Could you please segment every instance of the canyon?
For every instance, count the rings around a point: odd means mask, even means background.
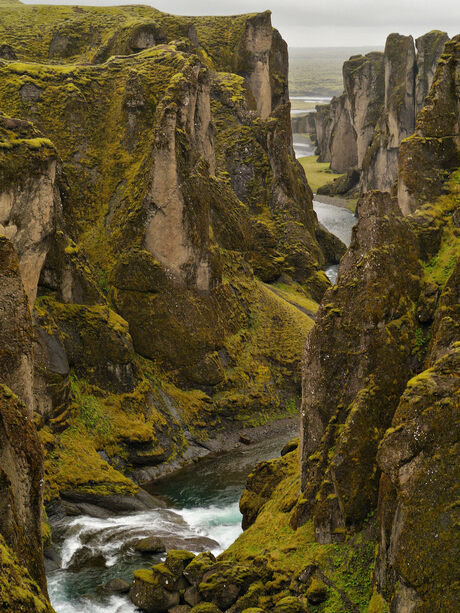
[[[293,150],[288,84],[288,46],[272,26],[270,12],[228,17],[179,17],[145,6],[95,7],[24,5],[15,0],[0,0],[0,465],[3,497],[0,506],[1,606],[4,611],[52,612],[44,569],[60,568],[58,533],[83,517],[102,522],[125,518],[174,517],[153,485],[204,457],[247,446],[276,435],[277,428],[300,415],[301,433],[250,471],[240,502],[244,532],[215,558],[212,540],[193,541],[177,518],[177,539],[146,558],[120,592],[142,611],[178,613],[263,612],[291,613],[356,611],[404,613],[458,610],[455,531],[458,524],[459,293],[460,39],[435,31],[416,39],[391,33],[384,52],[353,57],[343,65],[345,93],[298,123],[303,132],[315,132],[320,158],[337,171],[359,177],[352,188],[361,195],[349,247],[330,232],[315,213],[312,192]],[[333,284],[324,271],[338,265]]]

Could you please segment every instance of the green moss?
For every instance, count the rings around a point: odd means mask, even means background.
[[[267,572],[276,575],[280,586],[286,585],[282,576],[297,578],[309,563],[318,566],[335,587],[328,589],[327,598],[323,606],[328,613],[347,610],[337,589],[343,590],[354,605],[363,610],[369,601],[372,570],[374,562],[375,545],[374,520],[370,520],[361,532],[341,543],[323,545],[316,542],[312,522],[308,522],[295,530],[290,527],[290,514],[284,510],[286,498],[299,498],[299,469],[296,452],[284,456],[289,468],[260,512],[255,522],[221,555],[221,559],[243,563],[251,563],[257,570],[259,563]],[[266,586],[268,578],[262,574]],[[262,560],[267,560],[266,564],[262,565]]]
[[[388,604],[385,600],[381,594],[374,590],[366,613],[389,613],[390,609]]]
[[[23,613],[54,613],[53,609],[48,601],[41,591],[37,584],[32,580],[28,572],[18,561],[11,549],[7,547],[2,536],[0,534],[0,567],[2,579],[0,583],[0,608],[5,611],[15,611]]]

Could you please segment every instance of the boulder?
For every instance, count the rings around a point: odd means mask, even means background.
[[[186,568],[193,560],[196,556],[192,553],[188,551],[184,550],[170,550],[167,554],[165,562],[165,566],[172,572],[175,577],[180,577]]]
[[[289,596],[283,598],[277,602],[273,610],[276,613],[308,613],[308,605],[298,597]]]
[[[192,586],[197,587],[201,581],[206,571],[213,567],[216,562],[216,558],[210,551],[200,553],[188,564],[183,572],[183,574]]]
[[[150,536],[141,539],[135,543],[134,548],[135,551],[145,554],[156,553],[161,553],[166,551],[166,548],[163,542],[160,538],[154,536]]]
[[[152,571],[146,570],[139,570],[134,572],[134,582],[130,590],[129,595],[132,603],[147,613],[164,613],[169,609],[180,603],[180,595],[178,591],[174,591],[175,579],[165,568],[159,570],[158,565]]]
[[[128,593],[130,589],[131,584],[124,580],[120,578],[115,578],[117,579],[113,579],[104,585],[104,588],[108,591],[116,593]]]

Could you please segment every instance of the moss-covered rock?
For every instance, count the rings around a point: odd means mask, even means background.
[[[184,571],[193,560],[196,556],[191,552],[184,550],[170,550],[167,554],[165,562],[165,566],[172,572],[174,576],[178,577],[182,575]]]
[[[279,600],[276,604],[273,610],[278,613],[305,613],[309,610],[308,605],[298,598],[293,596],[288,596]]]
[[[276,488],[287,472],[288,462],[280,458],[279,460],[265,462],[258,464],[255,470],[248,476],[245,489],[240,500],[240,510],[243,516],[242,523],[243,529],[247,529],[255,520],[263,506],[271,496]]]
[[[197,605],[193,607],[192,606],[191,612],[196,613],[220,613],[221,611],[214,603],[208,602],[202,602]]]
[[[130,598],[134,605],[147,613],[160,613],[165,612],[170,608],[179,604],[180,598],[178,591],[174,591],[175,581],[174,577],[170,571],[163,565],[156,565],[152,571],[144,570],[139,570],[134,572],[134,582],[129,593]]]
[[[455,545],[452,537],[456,522],[456,484],[459,478],[458,465],[455,460],[457,442],[454,421],[455,405],[459,390],[458,376],[460,349],[458,342],[429,369],[409,381],[398,407],[390,429],[386,433],[379,449],[378,460],[389,486],[381,498],[380,507],[384,537],[394,553],[391,558],[386,547],[379,547],[379,588],[389,602],[410,602],[416,611],[429,611],[435,606],[447,611],[455,611],[458,593],[452,580],[452,558],[455,554]],[[396,579],[390,580],[392,574]]]
[[[54,613],[54,610],[49,603],[46,597],[38,585],[31,577],[27,569],[23,566],[10,548],[5,543],[3,536],[0,536],[0,569],[2,579],[0,583],[0,607],[5,611],[16,611],[19,613]]]
[[[418,117],[415,133],[401,144],[399,161],[398,196],[401,208],[405,214],[409,214],[425,203],[432,201],[442,194],[444,183],[452,171],[460,165],[460,157],[458,139],[455,135],[458,131],[459,119],[457,100],[459,95],[454,92],[460,54],[460,37],[456,36],[446,44],[443,54],[437,66],[430,92]]]

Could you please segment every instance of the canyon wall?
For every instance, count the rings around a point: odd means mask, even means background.
[[[0,598],[4,610],[39,611],[52,611],[47,600],[42,541],[43,481],[43,449],[34,424],[35,397],[34,392],[34,331],[30,305],[36,293],[41,264],[46,256],[47,240],[51,232],[55,206],[53,183],[56,154],[54,148],[25,121],[16,121],[0,116],[0,184],[2,188],[2,228],[0,232],[0,452],[1,497],[0,510],[0,552],[2,571]]]
[[[434,72],[448,38],[444,32],[432,31],[420,37],[414,42],[411,36],[392,34],[387,38],[384,53],[373,52],[363,56],[353,56],[343,65],[344,92],[341,96],[332,100],[330,104],[317,107],[315,115],[318,160],[331,163],[331,169],[341,173],[356,170],[360,173],[359,190],[361,194],[373,189],[391,191],[398,175],[398,153],[401,142],[413,134],[416,120],[423,106],[434,76]]]
[[[259,464],[249,476],[240,502],[244,532],[221,559],[251,566],[257,577],[233,607],[246,602],[263,609],[304,611],[323,606],[325,610],[405,613],[454,612],[459,608],[458,571],[451,562],[456,556],[458,458],[459,360],[460,334],[459,287],[460,225],[459,212],[460,160],[458,156],[458,57],[460,40],[457,35],[447,44],[437,66],[429,94],[416,122],[415,134],[402,141],[397,178],[399,186],[405,185],[401,200],[383,191],[369,191],[359,200],[358,217],[349,249],[340,262],[337,284],[326,292],[307,340],[302,367],[301,441],[293,440],[282,450],[280,458]],[[398,40],[410,52],[408,40]],[[363,59],[356,57],[358,73]]]
[[[383,598],[392,611],[454,611],[458,595],[447,562],[454,556],[452,534],[455,521],[454,484],[458,474],[453,418],[458,406],[458,247],[458,153],[453,154],[457,142],[452,129],[456,122],[459,97],[457,79],[459,37],[448,43],[437,67],[430,94],[419,116],[417,132],[400,145],[412,157],[417,150],[419,160],[428,158],[432,151],[432,134],[422,137],[424,126],[437,126],[436,138],[446,141],[447,156],[439,161],[452,175],[438,173],[432,183],[422,167],[400,158],[399,184],[407,182],[420,197],[410,207],[386,193],[370,192],[359,201],[359,222],[354,230],[351,245],[340,266],[337,285],[326,293],[307,343],[303,367],[302,435],[301,440],[301,498],[291,515],[295,526],[312,520],[317,543],[342,542],[347,535],[362,531],[369,516],[375,513],[378,527],[374,604]],[[398,41],[407,44],[409,63],[414,64],[408,41]],[[393,121],[401,126],[388,110],[387,126]],[[405,101],[413,97],[404,87]],[[430,556],[430,573],[425,572]],[[449,107],[448,121],[444,111]]]
[[[48,514],[56,517],[83,512],[98,515],[100,506],[114,513],[145,509],[157,504],[138,485],[201,456],[235,443],[242,424],[259,425],[294,412],[300,401],[299,360],[320,299],[330,284],[322,269],[330,256],[334,262],[344,249],[326,249],[331,237],[318,226],[310,189],[293,153],[287,82],[287,45],[271,24],[270,13],[210,18],[173,17],[149,7],[29,7],[17,2],[0,3],[0,144],[0,233],[19,264],[15,274],[17,306],[7,299],[1,317],[6,340],[18,333],[19,316],[28,324],[19,328],[21,351],[2,350],[3,383],[21,399],[6,402],[37,425],[45,460],[34,429],[30,424],[34,470],[22,459],[23,479],[34,491],[10,488],[23,522],[34,538],[36,561],[29,562],[5,525],[1,528],[7,543],[45,591],[38,521],[43,497]],[[35,521],[25,516],[26,498],[31,495]]]

